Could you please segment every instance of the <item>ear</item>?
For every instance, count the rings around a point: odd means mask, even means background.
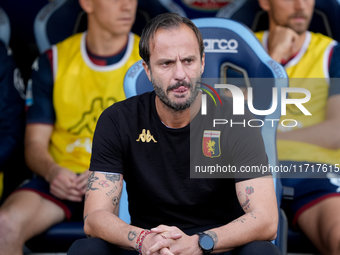
[[[205,54],[204,52],[202,56],[201,67],[200,74],[202,75],[204,71],[205,63]]]
[[[269,0],[258,0],[258,2],[260,6],[263,10],[268,12],[270,9],[270,5]]]
[[[143,61],[142,64],[147,76],[148,76],[148,78],[151,82],[151,71],[149,67],[146,63],[147,62]]]
[[[93,12],[93,1],[91,0],[78,0],[81,7],[84,11],[88,14]]]

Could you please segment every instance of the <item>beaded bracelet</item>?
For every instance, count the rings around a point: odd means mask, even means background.
[[[151,231],[149,230],[146,230],[142,231],[140,235],[140,239],[138,243],[138,250],[137,250],[139,254],[140,255],[142,255],[142,245],[144,240],[147,235],[151,233]]]
[[[135,246],[135,250],[141,254],[141,249],[142,243],[147,234],[151,233],[151,231],[146,229],[145,229],[141,231],[136,241]]]

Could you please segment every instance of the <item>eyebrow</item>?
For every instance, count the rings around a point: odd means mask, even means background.
[[[162,58],[164,59],[160,59],[156,61],[156,64],[161,64],[165,62],[173,62],[177,61],[175,59],[167,58]],[[194,59],[198,58],[194,55],[188,55],[190,56],[186,56],[180,59],[180,61],[184,61],[190,59]]]

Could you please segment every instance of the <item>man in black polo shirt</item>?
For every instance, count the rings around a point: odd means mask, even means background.
[[[202,95],[196,84],[204,70],[204,48],[202,36],[196,26],[189,20],[171,12],[157,16],[144,28],[139,46],[144,68],[154,87],[154,91],[122,101],[105,110],[98,121],[94,137],[90,170],[85,201],[85,232],[90,238],[76,241],[71,247],[68,254],[153,254],[208,254],[212,253],[235,254],[280,254],[279,250],[270,241],[276,237],[278,215],[273,180],[258,174],[245,174],[241,172],[242,167],[268,165],[261,134],[259,128],[222,126],[213,128],[212,119],[222,112],[213,111],[213,103],[208,100],[208,115],[200,115],[201,97]],[[197,166],[233,166],[236,171],[223,178],[190,178],[190,171],[198,170]],[[131,224],[126,224],[115,215],[122,190],[123,177],[126,181],[131,219]],[[242,118],[251,119],[250,113],[236,117],[232,115],[232,101],[223,99],[224,118],[234,118],[234,122],[240,122]]]

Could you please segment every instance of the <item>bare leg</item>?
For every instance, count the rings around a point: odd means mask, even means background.
[[[28,191],[19,191],[9,196],[0,209],[0,255],[22,255],[23,246],[25,242],[34,236],[41,233],[53,225],[63,220],[65,216],[64,211],[58,206],[34,192]]]
[[[325,255],[340,255],[340,196],[334,196],[326,199],[308,209],[302,213],[298,219],[298,224],[301,229],[314,244],[321,253]]]

